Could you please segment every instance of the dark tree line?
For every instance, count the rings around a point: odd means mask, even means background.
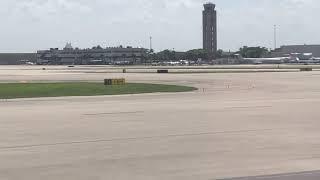
[[[249,47],[245,46],[241,48],[240,49],[237,53],[241,55],[242,57],[247,58],[261,58],[269,55],[270,51],[267,48],[263,47]]]
[[[203,49],[194,49],[184,52],[177,52],[173,50],[167,50],[169,49],[158,52],[159,53],[154,53],[153,50],[148,52],[148,59],[160,61],[165,61],[186,60],[191,60],[196,61],[199,59],[206,60],[210,59],[208,51]],[[270,52],[267,48],[263,47],[251,47],[245,46],[241,48],[237,52],[233,53],[224,52],[223,50],[219,49],[217,52],[216,57],[217,59],[222,58],[227,58],[235,54],[239,54],[241,57],[246,58],[259,58],[269,56]]]
[[[161,51],[157,53],[149,52],[149,59],[161,61],[165,61],[182,60],[191,60],[195,61],[199,59],[206,60],[210,59],[209,58],[209,54],[206,50],[202,49],[195,49],[185,52],[179,52],[172,50],[167,50]],[[221,58],[223,56],[223,52],[222,50],[218,50],[217,54],[217,58]]]

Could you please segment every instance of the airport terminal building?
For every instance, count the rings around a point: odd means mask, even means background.
[[[57,48],[52,48],[48,50],[41,50],[37,51],[37,64],[50,64],[54,65],[73,64],[79,65],[94,64],[116,64],[121,65],[134,64],[138,64],[143,63],[146,57],[147,53],[147,49],[142,48],[124,47],[121,46],[117,47],[111,47],[103,48],[99,46],[88,49],[81,49],[72,47],[71,43],[67,43],[64,49],[61,50]]]

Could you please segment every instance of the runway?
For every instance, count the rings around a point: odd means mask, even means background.
[[[94,73],[97,69],[88,67],[93,73],[69,72],[59,67],[45,71],[32,67],[28,68],[18,66],[0,70],[0,82],[39,81],[101,81],[105,78],[115,77],[126,78],[128,82],[142,82],[187,85],[197,87],[199,91],[183,93],[165,93],[134,95],[87,97],[72,97],[0,100],[0,180],[57,180],[98,180],[102,179],[123,180],[174,180],[178,179],[189,180],[209,180],[239,177],[251,177],[280,174],[307,172],[320,170],[320,113],[318,113],[320,105],[320,72],[235,73],[207,74],[157,74],[135,73],[126,74],[112,73]],[[319,172],[314,173],[318,178]]]

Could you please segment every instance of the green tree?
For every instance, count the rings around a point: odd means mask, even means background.
[[[246,58],[260,58],[269,54],[270,53],[268,49],[264,47],[251,47],[245,46],[241,48],[240,49],[238,53],[243,57]]]
[[[156,53],[155,58],[160,61],[169,61],[176,60],[176,55],[175,57],[176,52],[171,50],[167,50],[169,49]]]
[[[216,57],[219,58],[223,58],[223,50],[221,49],[220,48],[217,52]]]
[[[208,51],[203,49],[192,49],[194,50],[190,50],[186,52],[185,57],[188,60],[192,60],[197,61],[195,60],[201,59],[205,60],[208,59],[209,55]]]

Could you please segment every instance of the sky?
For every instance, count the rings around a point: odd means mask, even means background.
[[[71,42],[74,47],[87,48],[99,45],[104,46],[119,46],[119,45],[149,48],[149,37],[153,36],[153,48],[157,51],[168,49],[173,49],[177,51],[183,51],[202,47],[202,18],[203,2],[215,2],[218,16],[218,49],[234,51],[245,45],[250,46],[262,46],[273,49],[274,43],[274,25],[277,25],[277,37],[278,45],[303,44],[320,44],[320,38],[319,34],[320,26],[318,22],[320,18],[320,0],[314,0],[184,0],[0,0],[0,52],[34,52],[40,49],[47,49],[53,47],[63,48],[66,42]]]

